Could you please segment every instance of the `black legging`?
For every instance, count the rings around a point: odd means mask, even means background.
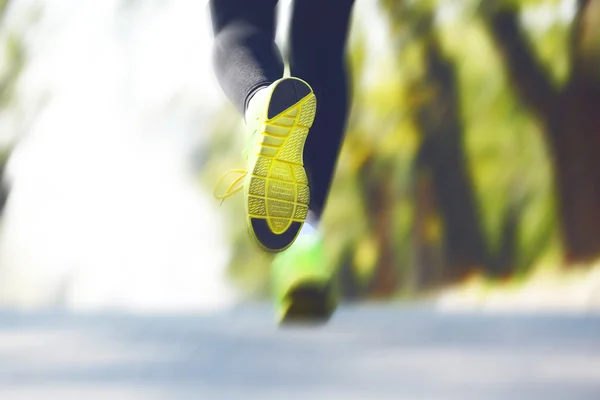
[[[304,150],[304,160],[310,182],[311,196],[311,218],[320,219],[331,183],[345,128],[349,105],[349,96],[345,52],[351,12],[354,0],[295,0],[289,38],[290,50],[289,59],[291,75],[304,80],[313,88],[317,98],[317,113]],[[283,76],[284,68],[280,52],[274,41],[275,33],[275,17],[277,0],[210,0],[210,5],[215,36],[214,61],[217,78],[225,94],[243,115],[249,99],[259,89],[267,86]]]

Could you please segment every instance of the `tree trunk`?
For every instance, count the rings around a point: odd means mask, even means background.
[[[565,252],[566,261],[571,264],[588,262],[600,257],[600,90],[584,82],[578,83],[576,81],[568,86],[563,94],[560,115],[548,128],[551,133],[550,145],[554,156],[554,175],[559,211],[561,218],[561,229]]]
[[[394,295],[399,287],[399,277],[393,244],[393,218],[395,206],[390,179],[383,177],[383,179],[373,179],[372,174],[375,169],[376,160],[371,158],[363,164],[362,173],[363,188],[368,215],[372,216],[370,220],[370,231],[375,237],[378,247],[378,256],[375,270],[367,289],[367,296],[374,298],[386,298]]]
[[[446,282],[454,282],[464,278],[482,266],[491,273],[488,253],[478,213],[478,206],[473,190],[463,148],[463,130],[461,119],[455,73],[453,64],[444,58],[436,39],[433,35],[429,40],[426,55],[427,74],[426,79],[427,90],[432,94],[417,112],[417,120],[424,137],[419,163],[431,171],[433,193],[443,221],[444,231],[444,252],[445,266],[443,275]]]
[[[517,20],[517,10],[506,9],[496,10],[488,16],[489,30],[499,50],[516,92],[541,122],[547,134],[547,141],[553,158],[554,180],[566,264],[586,263],[600,257],[600,39],[600,0],[578,0],[578,13],[573,24],[571,43],[571,76],[567,85],[562,90],[555,90],[526,40]]]
[[[337,275],[339,283],[340,296],[346,301],[358,301],[361,297],[363,293],[362,286],[360,282],[360,278],[355,269],[353,263],[354,249],[351,245],[342,250],[342,253],[338,267],[338,271]]]
[[[412,278],[412,289],[416,291],[425,290],[432,288],[440,284],[443,278],[444,261],[440,249],[440,244],[437,235],[436,229],[438,214],[438,208],[436,204],[430,169],[417,166],[415,187],[414,192],[415,196],[414,200],[415,206],[414,220],[412,234],[413,269]]]

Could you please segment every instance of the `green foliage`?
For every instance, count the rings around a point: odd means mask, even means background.
[[[493,248],[498,249],[503,218],[511,208],[519,208],[522,218],[520,222],[519,265],[524,268],[529,267],[544,250],[540,247],[540,236],[545,237],[544,245],[550,243],[548,239],[554,228],[555,220],[552,198],[551,165],[540,127],[515,97],[500,62],[483,30],[479,24],[475,23],[463,27],[460,33],[457,27],[453,38],[450,28],[446,32],[449,51],[458,61],[462,98],[463,116],[465,123],[465,143],[484,223],[486,234]]]
[[[0,36],[0,62],[0,113],[13,102],[14,89],[25,62],[25,53],[21,39],[18,35],[5,31],[4,35]],[[13,149],[14,143],[0,147],[0,175],[2,175],[7,162]],[[9,4],[8,0],[0,0],[0,28],[4,24],[4,18]],[[0,212],[3,208],[6,196],[5,189],[3,186],[0,190]]]
[[[415,111],[438,95],[437,88],[424,85],[424,49],[429,42],[439,41],[443,54],[455,68],[460,107],[461,137],[459,145],[464,151],[483,229],[484,240],[493,255],[506,246],[505,228],[510,221],[515,221],[515,258],[509,268],[512,273],[521,276],[546,256],[556,253],[558,242],[550,160],[541,127],[524,107],[510,86],[505,70],[480,18],[486,7],[520,7],[524,10],[534,10],[538,7],[557,7],[558,1],[495,2],[474,0],[462,2],[448,0],[408,1],[380,0],[379,5],[389,26],[386,54],[374,61],[370,54],[366,28],[357,21],[352,35],[350,59],[354,73],[352,114],[323,223],[334,262],[352,269],[359,288],[366,295],[377,271],[383,264],[383,252],[391,250],[400,294],[414,294],[414,280],[422,266],[415,264],[415,185],[419,178],[414,164],[423,144],[422,130],[415,119]],[[257,249],[246,236],[242,204],[233,199],[221,208],[230,216],[234,254],[230,271],[246,289],[255,294],[266,294],[269,257]],[[553,22],[544,28],[527,24],[528,18],[523,18],[524,27],[536,53],[558,86],[568,75],[568,23]],[[239,125],[231,124],[229,108],[216,118],[215,131],[204,173],[207,182],[214,183],[221,172],[244,163],[238,153],[244,147]],[[374,209],[367,195],[374,188],[382,188],[381,194],[389,197],[390,210]],[[443,247],[439,216],[431,220],[429,230],[433,248]],[[382,213],[389,217],[390,237],[381,238],[377,231],[383,227],[374,221]],[[367,72],[378,79],[363,79]]]
[[[2,56],[6,61],[4,68],[0,68],[0,108],[5,106],[9,103],[15,83],[24,63],[24,52],[21,43],[17,37],[13,36],[9,36],[4,44],[4,55]]]

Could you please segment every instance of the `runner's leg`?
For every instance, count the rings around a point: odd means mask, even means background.
[[[308,222],[314,222],[320,219],[331,184],[345,129],[350,101],[346,60],[346,45],[354,0],[295,0],[290,35],[290,59],[291,75],[304,80],[310,84],[314,91],[317,99],[317,110],[315,119],[304,150],[304,162],[309,176],[311,192],[310,212]]]
[[[245,112],[249,101],[256,91],[269,85],[283,76],[284,68],[280,52],[274,41],[277,0],[210,0],[210,8],[215,38],[213,58],[215,71],[219,84],[226,95],[243,116]]]

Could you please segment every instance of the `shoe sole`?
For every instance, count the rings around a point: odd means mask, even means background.
[[[256,162],[250,169],[247,184],[247,206],[249,227],[258,241],[265,249],[275,252],[282,251],[289,247],[295,240],[302,227],[307,215],[310,198],[307,175],[303,163],[304,146],[316,114],[316,98],[310,87],[303,81],[291,77],[281,80],[274,88],[269,101],[266,120],[259,128],[260,140]]]
[[[280,318],[280,325],[317,324],[323,324],[329,321],[335,309],[335,306],[332,299],[332,285],[317,281],[304,281],[292,287],[284,297],[281,305]]]

